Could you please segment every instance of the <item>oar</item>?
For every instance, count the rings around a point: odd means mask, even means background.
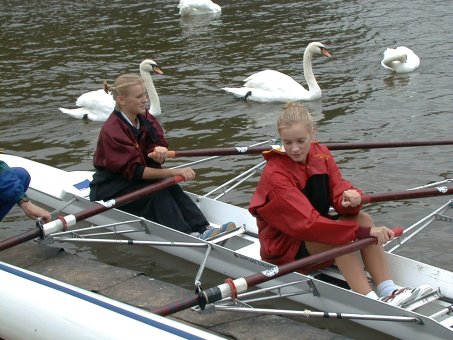
[[[0,241],[0,251],[4,250],[32,239],[39,237],[43,238],[52,233],[60,231],[65,231],[68,227],[88,218],[96,215],[113,208],[118,207],[131,202],[178,183],[184,181],[184,177],[178,175],[160,181],[137,190],[104,202],[99,202],[92,207],[72,215],[61,216],[51,222],[44,224],[37,223],[37,228],[20,234],[4,240]]]
[[[172,314],[195,306],[200,306],[203,310],[207,303],[213,303],[228,297],[236,298],[239,293],[244,292],[249,288],[293,272],[305,269],[314,265],[319,264],[376,243],[375,237],[369,237],[341,246],[337,247],[321,253],[303,258],[290,263],[279,266],[242,278],[225,280],[225,283],[212,288],[200,291],[197,295],[180,300],[155,309],[151,312],[163,316]],[[401,228],[394,228],[395,236],[400,236],[403,231]]]
[[[167,154],[168,158],[185,157],[210,156],[241,155],[244,154],[259,154],[265,151],[272,150],[276,146],[266,146],[246,147],[244,146],[217,148],[198,149],[190,150],[183,150],[175,151],[169,150]],[[363,143],[359,142],[355,143],[322,143],[331,150],[369,149],[380,148],[407,147],[426,146],[453,145],[453,140],[433,140],[431,141],[405,141],[383,142],[373,142]],[[149,155],[154,157],[154,151]]]
[[[373,203],[387,201],[409,199],[442,195],[449,195],[453,194],[453,186],[440,186],[440,187],[417,189],[416,190],[396,191],[383,193],[371,194],[366,194],[362,195],[362,204]]]

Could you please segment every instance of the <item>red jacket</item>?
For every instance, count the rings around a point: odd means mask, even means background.
[[[355,221],[333,220],[322,216],[312,205],[302,191],[308,179],[313,175],[328,174],[330,194],[330,204],[339,214],[348,215],[357,215],[361,207],[351,208],[345,208],[341,206],[343,192],[353,188],[352,184],[342,178],[341,174],[332,155],[326,147],[317,143],[312,143],[307,159],[306,165],[294,161],[284,153],[277,151],[271,151],[263,154],[267,162],[249,206],[249,210],[257,219],[261,246],[260,253],[263,260],[277,264],[287,263],[294,260],[299,249],[302,241],[309,241],[337,245],[345,244],[356,239],[359,226]],[[364,232],[369,234],[369,228]]]

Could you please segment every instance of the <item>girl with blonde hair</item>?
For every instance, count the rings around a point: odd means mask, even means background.
[[[263,153],[267,162],[248,209],[257,219],[261,247],[260,252],[263,260],[276,264],[282,264],[325,251],[361,238],[372,236],[377,239],[377,244],[369,246],[359,251],[337,257],[334,261],[342,273],[351,289],[358,293],[396,305],[401,305],[431,291],[431,287],[424,285],[414,290],[398,286],[391,280],[385,256],[383,245],[394,238],[394,232],[386,226],[375,226],[370,215],[361,210],[361,195],[362,191],[343,178],[337,165],[329,149],[314,140],[314,124],[310,114],[302,104],[291,103],[284,106],[277,123],[277,128],[284,150],[274,150]],[[333,264],[333,260],[308,269],[304,272],[309,272]],[[369,282],[364,267],[372,277],[376,292]],[[336,214],[331,214],[330,207],[334,208]]]

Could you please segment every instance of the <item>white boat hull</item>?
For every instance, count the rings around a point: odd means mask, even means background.
[[[244,209],[211,199],[190,194],[200,207],[210,222],[220,224],[231,220],[245,229],[245,233],[229,238],[222,245],[214,244],[209,256],[205,260],[206,242],[194,238],[188,235],[149,221],[143,220],[148,232],[138,232],[127,236],[139,241],[166,241],[199,243],[201,247],[159,247],[162,251],[198,264],[206,260],[206,267],[232,278],[245,277],[275,266],[260,260],[255,219]],[[388,316],[412,316],[418,318],[419,323],[413,322],[379,321],[373,320],[352,320],[367,327],[404,339],[444,339],[453,337],[453,331],[446,321],[447,326],[415,310],[411,311],[373,300],[310,275],[306,276],[298,273],[293,273],[262,284],[260,287],[269,287],[290,282],[304,281],[297,285],[285,287],[284,294],[300,293],[288,298],[321,311]],[[78,199],[63,210],[65,214],[73,214],[86,209],[95,204],[77,196],[81,195],[71,186],[86,178],[90,179],[91,172],[67,172],[14,156],[0,155],[7,163],[25,167],[33,175],[28,195],[33,199],[53,208],[61,207],[64,201],[75,195]],[[453,299],[453,273],[442,269],[393,254],[387,254],[390,271],[395,282],[403,286],[413,287],[422,284],[430,284],[433,288],[438,289],[447,300],[446,307]],[[113,209],[88,219],[93,225],[103,225],[123,221],[129,221],[138,217]],[[129,229],[129,225],[123,225],[119,228]],[[301,290],[309,293],[300,294]],[[52,177],[52,181],[44,180]],[[452,318],[447,315],[444,319]]]
[[[76,287],[5,263],[0,261],[0,338],[9,339],[99,339],[180,339],[204,339],[221,338],[214,335],[111,299]]]

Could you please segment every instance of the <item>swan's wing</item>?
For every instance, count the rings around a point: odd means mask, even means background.
[[[396,49],[392,48],[386,48],[386,49],[383,53],[383,60],[389,59],[390,58],[394,56],[396,52]]]
[[[289,92],[291,93],[300,91],[304,92],[308,91],[305,88],[289,76],[283,73],[273,70],[265,70],[253,74],[244,80],[244,87],[267,91]]]
[[[259,102],[265,103],[274,102],[280,102],[297,101],[301,99],[298,95],[294,96],[285,92],[278,92],[252,88],[246,87],[233,88],[225,87],[221,90],[223,90],[233,95],[238,98]]]
[[[76,100],[76,105],[80,107],[84,107],[92,105],[93,103],[106,102],[113,102],[113,98],[112,98],[111,94],[106,93],[103,89],[98,89],[100,90],[90,91],[85,93],[78,97],[77,102]]]
[[[398,50],[398,48],[386,48],[386,49],[383,54],[383,58],[381,62],[381,66],[387,69],[394,71],[398,64],[401,64],[400,60],[405,58],[405,54],[403,50]]]
[[[410,72],[418,68],[420,64],[420,58],[410,49],[404,46],[400,46],[396,48],[387,48],[384,52],[383,61],[382,59],[381,64],[384,68],[395,71],[397,73],[405,73]]]
[[[401,46],[397,48],[399,49],[405,53],[407,57],[406,63],[406,67],[409,69],[413,70],[419,67],[420,63],[420,59],[411,49],[404,46]]]
[[[101,90],[91,91],[83,94],[78,98],[76,102],[76,106],[84,108],[94,113],[105,114],[109,114],[114,110],[115,103],[111,94],[107,94],[104,90],[100,89]]]
[[[214,3],[210,0],[181,0],[177,7],[180,10],[179,15],[193,15],[211,13],[216,13],[221,12],[221,7],[217,4]]]
[[[88,118],[88,115],[90,112],[84,108],[69,109],[63,108],[60,107],[59,109],[61,112],[66,114],[74,118],[79,119],[84,119]]]
[[[111,113],[106,113],[94,112],[87,110],[89,109],[83,108],[70,109],[62,108],[60,106],[59,110],[64,113],[74,118],[79,119],[87,119],[93,121],[99,121],[101,122],[106,121],[110,114]]]

